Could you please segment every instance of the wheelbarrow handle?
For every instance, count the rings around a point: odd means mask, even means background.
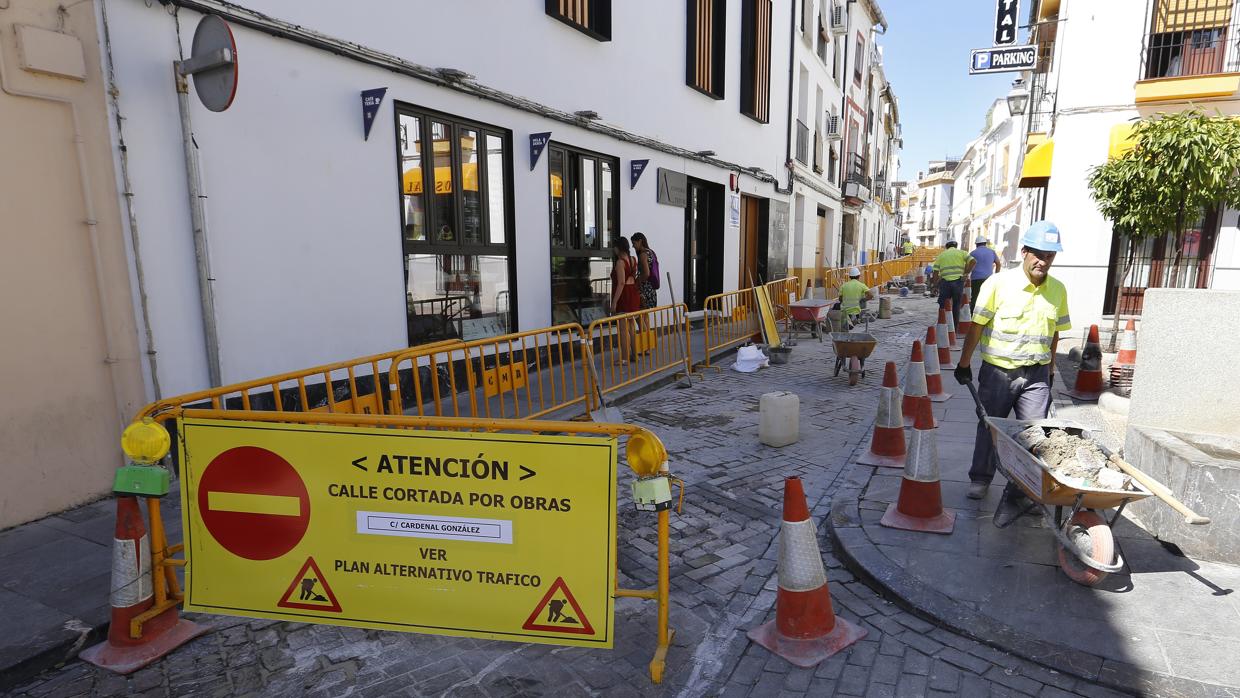
[[[1115,454],[1111,454],[1109,460],[1124,472],[1143,485],[1159,498],[1185,517],[1185,522],[1194,525],[1202,525],[1211,523],[1211,518],[1200,515],[1190,509],[1174,496],[1166,486],[1125,461]]]
[[[965,384],[969,391],[975,404],[976,412],[980,422],[984,424],[986,419],[986,413],[981,401],[974,383],[971,381]]]

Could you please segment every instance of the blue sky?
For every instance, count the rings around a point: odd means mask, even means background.
[[[888,33],[877,40],[884,50],[884,69],[898,99],[903,137],[900,179],[913,179],[929,160],[963,154],[965,144],[977,136],[983,127],[986,112],[993,99],[1006,95],[1018,73],[970,76],[968,72],[969,49],[988,47],[992,44],[995,7],[995,0],[878,0],[889,25]],[[1029,0],[1023,0],[1020,10],[1020,22],[1026,22]],[[1020,36],[1022,42],[1028,33],[1022,29]]]

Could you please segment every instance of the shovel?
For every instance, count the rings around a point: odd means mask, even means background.
[[[601,388],[601,383],[592,356],[582,351],[582,361],[587,364],[593,384],[593,390],[599,404],[598,408],[590,411],[591,420],[598,423],[624,423],[625,419],[619,409],[615,407],[605,398]],[[589,340],[583,339],[581,344],[585,345]]]
[[[682,340],[683,350],[689,362],[692,367],[692,355],[690,351],[687,334],[682,334]],[[687,388],[692,387],[691,371],[684,374],[685,381],[678,380],[676,384],[678,388]],[[676,305],[675,293],[672,287],[672,278],[669,271],[667,272],[668,288],[671,297],[672,305]]]

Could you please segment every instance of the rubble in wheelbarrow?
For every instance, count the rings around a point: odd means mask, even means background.
[[[1015,435],[1016,441],[1042,460],[1055,472],[1056,476],[1070,483],[1074,481],[1088,488],[1121,491],[1136,489],[1130,477],[1122,472],[1092,440],[1057,428],[1050,428],[1033,425]]]

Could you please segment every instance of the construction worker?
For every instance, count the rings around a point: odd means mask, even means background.
[[[946,248],[933,262],[932,282],[938,280],[938,298],[940,307],[945,307],[949,299],[952,303],[952,312],[954,326],[959,324],[959,309],[963,298],[964,278],[970,272],[977,261],[958,248],[957,242],[953,240],[946,243]]]
[[[903,254],[907,256],[912,254],[915,248],[914,244],[907,237],[903,241],[902,248]]]
[[[841,312],[845,314],[849,327],[853,320],[861,314],[861,300],[873,300],[873,293],[859,278],[861,274],[859,268],[855,266],[848,269],[849,280],[840,286],[839,290],[840,306]]]
[[[1014,408],[1016,420],[1044,419],[1050,406],[1054,367],[1053,361],[1060,332],[1071,329],[1066,288],[1063,283],[1047,274],[1062,247],[1058,228],[1048,221],[1037,221],[1020,236],[1022,265],[993,275],[983,283],[973,306],[972,325],[966,337],[954,376],[961,385],[972,383],[971,359],[976,346],[981,346],[982,363],[978,378],[978,395],[989,417],[1006,418]],[[994,475],[994,456],[991,438],[985,426],[978,425],[967,496],[977,500],[984,496]],[[1018,499],[1024,494],[1010,482],[1004,499]]]
[[[1001,263],[996,252],[988,246],[988,240],[983,236],[978,236],[975,241],[975,249],[969,254],[976,261],[970,275],[971,289],[971,298],[977,299],[980,288],[985,280],[995,273],[1002,271]]]

